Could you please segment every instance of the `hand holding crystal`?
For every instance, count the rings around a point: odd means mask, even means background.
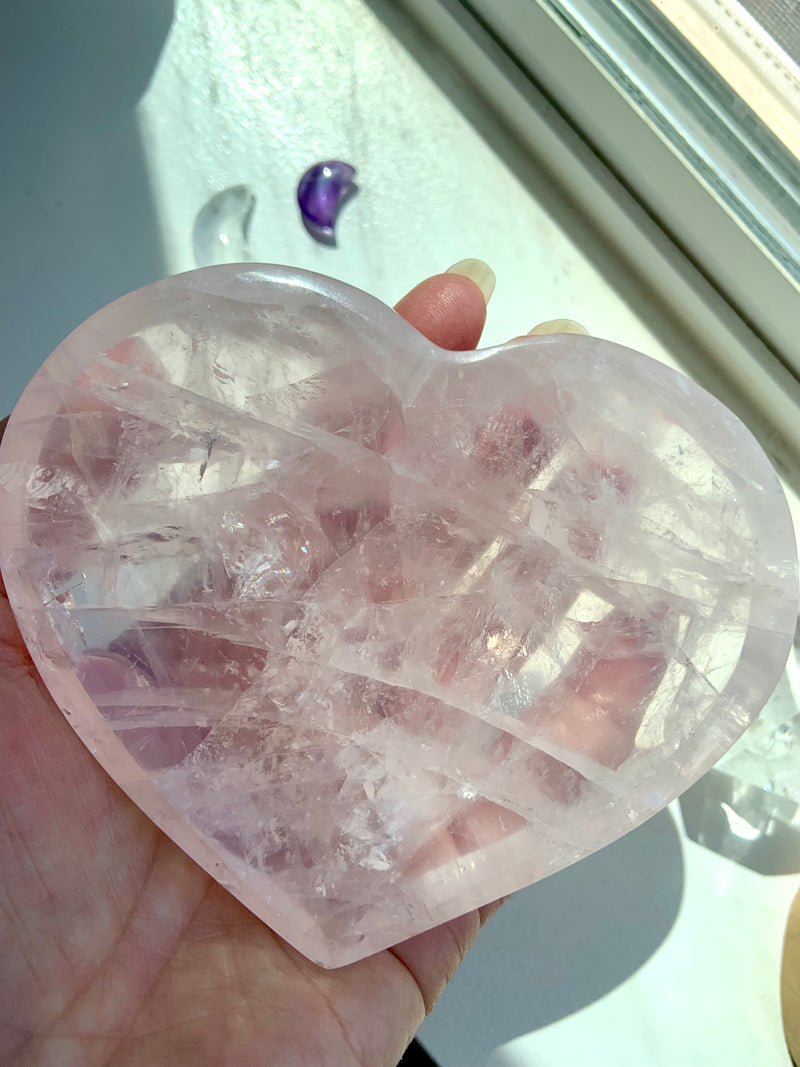
[[[0,896],[0,1060],[9,1065],[81,1064],[102,1065],[256,1064],[307,1067],[393,1066],[493,907],[472,912],[394,948],[337,971],[323,971],[287,945],[184,854],[112,782],[75,735],[43,685],[26,650],[0,582]],[[477,345],[485,315],[483,295],[475,284],[459,274],[431,277],[400,302],[400,312],[442,347],[467,348]],[[186,663],[201,663],[200,649]]]

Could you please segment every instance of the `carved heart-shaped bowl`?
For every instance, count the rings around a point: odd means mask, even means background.
[[[548,875],[618,837],[667,804],[720,757],[760,709],[778,679],[790,646],[798,607],[795,543],[786,501],[769,462],[744,426],[705,391],[665,366],[615,344],[576,335],[529,338],[477,353],[441,351],[369,295],[323,277],[282,267],[211,267],[157,283],[114,302],[77,329],[45,362],[14,411],[0,450],[0,560],[7,590],[28,647],[55,701],[108,773],[156,824],[243,903],[307,956],[328,967],[348,963]]]

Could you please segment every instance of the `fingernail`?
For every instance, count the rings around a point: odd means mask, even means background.
[[[483,295],[487,306],[495,288],[496,280],[495,274],[489,266],[481,260],[473,258],[469,258],[458,262],[449,268],[445,273],[457,274],[467,277],[477,284]]]
[[[527,336],[536,336],[556,334],[571,334],[588,335],[588,330],[580,324],[574,320],[568,319],[556,319],[540,323],[528,332]]]

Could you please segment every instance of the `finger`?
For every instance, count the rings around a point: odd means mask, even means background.
[[[507,898],[502,898],[483,907],[467,913],[399,944],[389,950],[406,968],[414,978],[422,995],[426,1013],[428,1014],[457,969],[484,923],[497,911]]]
[[[579,323],[571,319],[561,318],[546,321],[539,324],[529,331],[527,336],[539,336],[557,334],[569,334],[588,335],[588,330]]]
[[[505,896],[493,902],[478,909],[481,927],[495,914],[511,896]]]
[[[515,336],[512,340],[522,340],[526,337],[562,334],[589,335],[589,331],[582,325],[575,320],[563,318],[548,320],[533,327],[527,334]]]
[[[421,333],[440,347],[452,350],[467,350],[475,348],[479,342],[486,316],[486,306],[494,288],[495,276],[489,267],[480,260],[471,259],[458,262],[446,272],[427,279],[418,285],[397,303],[395,310]]]

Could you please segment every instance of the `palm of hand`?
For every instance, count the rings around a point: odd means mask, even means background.
[[[0,942],[0,1061],[9,1065],[204,1064],[390,1067],[395,1064],[492,908],[466,915],[396,947],[336,971],[324,971],[305,959],[253,916],[164,836],[119,790],[81,744],[49,696],[26,651],[0,581]],[[397,307],[406,318],[443,347],[472,348],[479,338],[485,310],[478,287],[455,274],[424,282]]]

